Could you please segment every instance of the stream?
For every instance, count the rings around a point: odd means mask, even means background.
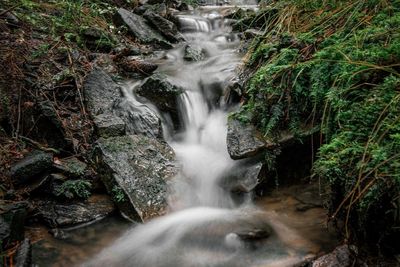
[[[36,259],[40,266],[46,266],[50,258],[55,263],[49,266],[81,265],[86,266],[131,266],[146,267],[169,266],[281,266],[292,266],[307,258],[332,248],[334,238],[323,229],[324,211],[318,207],[299,213],[295,207],[298,202],[294,197],[300,189],[289,188],[254,203],[252,193],[234,194],[222,184],[240,168],[241,161],[232,160],[227,152],[226,139],[228,113],[236,109],[236,105],[229,105],[224,101],[223,89],[236,75],[235,69],[240,65],[242,56],[239,52],[241,41],[237,35],[232,33],[229,25],[230,21],[222,16],[232,6],[215,6],[207,5],[190,12],[181,12],[178,16],[183,34],[188,43],[177,45],[152,61],[159,65],[158,72],[166,75],[171,83],[178,85],[185,89],[178,102],[180,128],[176,130],[169,117],[156,111],[163,119],[163,136],[174,150],[182,170],[169,185],[168,214],[141,225],[136,225],[130,229],[127,223],[114,219],[109,219],[75,231],[67,241],[52,240],[35,247],[38,255]],[[125,92],[133,104],[147,104],[147,108],[155,109],[152,105],[143,101],[133,93],[138,82],[126,84]],[[198,61],[184,61],[186,45],[201,51],[203,59]],[[246,1],[247,8],[256,8],[255,2]],[[45,253],[50,247],[56,247],[57,253]],[[244,4],[238,1],[230,4]]]

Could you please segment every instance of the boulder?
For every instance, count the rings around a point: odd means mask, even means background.
[[[2,242],[2,246],[5,247],[19,241],[22,241],[24,238],[24,227],[25,221],[27,214],[28,202],[16,202],[11,204],[3,203],[0,204],[0,239]]]
[[[353,264],[351,252],[348,246],[349,245],[343,245],[338,247],[332,252],[317,259],[313,262],[312,267],[346,267],[353,266]]]
[[[128,98],[122,98],[120,93],[121,89],[111,78],[107,73],[98,69],[94,69],[88,76],[85,82],[85,99],[88,110],[95,119],[95,126],[97,129],[101,129],[100,134],[111,136],[122,133],[122,126],[120,119],[125,123],[125,131],[129,134],[142,134],[153,137],[162,137],[161,121],[153,111],[148,108],[142,106],[136,106],[130,102]]]
[[[228,118],[227,144],[228,152],[232,159],[239,159],[248,158],[256,155],[265,149],[265,143],[262,138],[253,125],[243,123],[238,120],[234,118]]]
[[[82,29],[80,34],[86,47],[92,51],[110,52],[113,49],[115,41],[113,39],[108,33],[98,28],[90,27],[88,28]]]
[[[175,43],[179,42],[184,40],[183,36],[179,33],[178,32],[177,26],[172,22],[168,20],[154,12],[150,10],[147,10],[143,15],[146,20],[155,28],[169,41]]]
[[[138,135],[130,135],[132,136],[114,137],[106,139],[101,138],[96,143],[94,158],[98,167],[98,172],[108,191],[113,197],[117,205],[124,216],[133,221],[146,221],[156,216],[163,215],[167,206],[166,199],[166,189],[167,181],[176,175],[178,169],[174,160],[175,155],[172,149],[166,144],[156,139]]]
[[[205,58],[205,54],[203,49],[200,46],[190,45],[189,44],[185,46],[184,51],[184,60],[189,61],[200,61],[204,59]]]
[[[116,136],[120,136],[125,134],[125,129],[126,127],[124,122],[122,119],[115,115],[110,113],[105,113],[107,114],[100,114],[94,117],[94,122],[95,126],[98,136],[107,138],[108,137]]]
[[[66,203],[60,203],[53,201],[39,201],[35,203],[38,208],[38,216],[50,227],[67,227],[96,221],[103,218],[112,213],[115,209],[113,202],[108,195],[93,195],[86,201],[77,201]]]
[[[177,97],[183,92],[182,88],[172,84],[168,81],[166,76],[162,74],[157,73],[149,77],[141,86],[137,88],[136,93],[148,99],[162,111],[176,113],[177,111]]]
[[[27,182],[36,176],[49,170],[52,166],[53,162],[53,158],[52,154],[39,151],[33,151],[24,158],[12,166],[10,170],[10,174],[13,180],[14,184],[20,185]]]
[[[123,8],[119,8],[115,16],[115,23],[118,25],[126,25],[130,31],[139,42],[146,44],[154,44],[165,49],[169,49],[173,47],[168,41],[152,28],[149,26],[144,18],[129,11]]]
[[[137,106],[130,102],[129,99],[121,99],[116,106],[115,113],[120,117],[126,122],[126,128],[125,130],[127,135],[134,134],[138,134],[156,138],[162,138],[163,134],[162,127],[160,119],[154,111],[148,107],[144,105]]]
[[[99,115],[105,113],[112,113],[114,102],[120,98],[121,98],[121,89],[112,79],[106,72],[100,69],[94,69],[87,77],[84,84],[84,93],[86,104],[88,110],[91,114],[93,116]]]

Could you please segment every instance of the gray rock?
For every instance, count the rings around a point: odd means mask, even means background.
[[[139,42],[146,44],[155,44],[163,48],[167,49],[172,48],[172,45],[167,41],[158,33],[146,23],[145,19],[140,16],[128,11],[127,9],[119,8],[115,16],[115,21],[117,25],[121,25],[125,24],[133,35],[137,38]]]
[[[53,162],[53,158],[52,154],[47,153],[40,151],[33,151],[24,158],[12,166],[10,170],[10,173],[14,183],[18,185],[25,183],[37,175],[47,171],[52,167]]]
[[[249,124],[245,124],[233,118],[229,118],[228,121],[227,144],[228,152],[232,159],[239,159],[248,158],[254,156],[260,152],[265,149],[265,144],[262,138],[255,128],[255,127]]]
[[[184,60],[189,61],[200,61],[204,59],[205,58],[205,54],[203,49],[199,46],[191,45],[186,45],[184,49]]]
[[[31,243],[29,239],[24,239],[24,240],[18,248],[17,251],[15,267],[28,267],[32,266],[32,247]]]
[[[121,89],[111,78],[108,74],[101,70],[95,69],[88,76],[85,82],[85,97],[88,110],[94,118],[101,118],[101,120],[94,121],[100,123],[95,125],[99,130],[105,126],[103,125],[112,125],[112,127],[107,129],[107,134],[121,132],[122,128],[121,122],[114,116],[117,116],[125,122],[126,133],[131,134],[142,134],[153,137],[162,137],[161,122],[155,113],[148,108],[137,107],[132,105],[128,100],[121,97]],[[114,125],[116,121],[118,125]]]
[[[126,122],[126,134],[139,134],[144,135],[150,137],[158,138],[162,138],[162,127],[160,119],[155,112],[146,106],[135,106],[130,102],[126,99],[122,99],[116,106],[115,113],[120,117]]]
[[[166,76],[162,74],[154,74],[147,79],[136,91],[137,94],[146,98],[159,108],[161,111],[175,113],[177,112],[177,98],[183,91],[183,89],[177,86],[172,84],[168,81]]]
[[[98,166],[99,174],[109,193],[113,195],[114,200],[122,213],[129,219],[135,221],[145,221],[159,215],[163,214],[167,205],[166,200],[166,182],[177,174],[178,169],[174,161],[175,156],[173,150],[165,143],[160,142],[157,139],[136,135],[131,136],[116,137],[105,139],[102,138],[97,141],[95,149],[94,158]]]
[[[176,25],[172,22],[166,19],[154,12],[150,10],[148,10],[144,13],[143,17],[166,38],[171,42],[176,43],[184,40],[183,36],[179,33],[178,32]]]
[[[343,245],[338,247],[332,252],[317,259],[313,262],[312,267],[347,267],[352,266],[352,257],[351,252],[348,246],[347,245]]]
[[[249,40],[253,39],[257,37],[262,37],[264,34],[264,32],[259,30],[253,29],[248,29],[243,32],[243,36],[245,40]]]
[[[28,203],[26,202],[16,202],[11,204],[1,203],[0,206],[0,240],[2,240],[2,245],[5,247],[15,242],[24,240],[24,228],[25,220],[27,215],[27,211]]]
[[[101,114],[94,117],[94,122],[95,126],[98,136],[107,138],[108,137],[116,136],[120,136],[125,134],[125,124],[123,120],[117,116],[113,114],[107,113],[109,114]]]
[[[49,227],[67,227],[96,221],[103,218],[112,213],[115,209],[113,202],[108,195],[93,195],[86,201],[77,201],[70,203],[59,203],[52,201],[39,201],[35,204],[38,206],[38,214]]]
[[[120,88],[105,71],[98,69],[94,69],[87,77],[84,84],[84,93],[86,104],[88,110],[91,114],[93,116],[99,115],[105,113],[111,113],[113,109],[114,102],[121,97],[121,90]]]
[[[265,178],[263,171],[263,164],[261,163],[257,163],[253,165],[248,167],[244,168],[238,172],[238,177],[236,185],[232,188],[233,191],[237,191],[249,193],[250,192]]]

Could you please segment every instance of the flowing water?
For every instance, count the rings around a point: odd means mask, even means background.
[[[204,51],[205,59],[197,62],[188,62],[183,59],[185,44],[180,45],[165,54],[159,62],[159,72],[166,74],[171,82],[186,89],[179,100],[180,117],[182,129],[174,133],[165,133],[166,137],[173,148],[182,167],[180,174],[176,177],[171,187],[171,196],[169,201],[170,213],[164,217],[158,218],[132,229],[88,263],[89,266],[138,266],[142,267],[169,266],[292,266],[313,251],[314,245],[300,238],[296,233],[274,219],[274,215],[262,212],[250,203],[250,195],[242,199],[241,203],[235,203],[229,191],[220,186],[222,178],[228,173],[233,173],[238,164],[229,157],[226,146],[227,116],[228,108],[222,98],[222,89],[235,75],[235,70],[240,62],[238,50],[240,43],[238,36],[230,32],[229,21],[224,19],[220,14],[226,7],[204,7],[193,12],[179,15],[181,29],[189,46]]]
[[[182,13],[178,15],[184,37],[189,45],[204,52],[204,59],[197,62],[188,62],[183,59],[186,44],[177,45],[156,62],[160,65],[158,71],[166,75],[171,82],[186,89],[179,99],[180,129],[176,129],[165,119],[163,128],[165,137],[174,150],[182,169],[171,185],[169,201],[169,214],[133,228],[125,233],[111,245],[82,265],[87,266],[134,266],[141,267],[174,266],[292,266],[313,253],[317,253],[320,248],[285,225],[276,213],[262,209],[251,203],[251,194],[243,195],[239,202],[232,198],[229,188],[224,188],[221,184],[227,173],[235,173],[240,162],[232,160],[228,154],[226,144],[227,118],[228,112],[234,108],[223,102],[223,89],[235,76],[235,70],[241,62],[241,56],[238,50],[241,42],[237,35],[231,33],[228,20],[224,19],[220,14],[230,7],[206,6],[189,13]],[[133,93],[134,89],[140,83],[136,83],[125,92],[132,105],[141,105]],[[223,2],[206,1],[207,4],[220,4]],[[229,4],[244,4],[235,0]],[[256,3],[248,1],[249,5]]]

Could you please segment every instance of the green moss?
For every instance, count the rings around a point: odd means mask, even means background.
[[[394,234],[400,225],[399,210],[396,200],[400,193],[400,159],[399,155],[400,117],[400,75],[399,71],[400,51],[400,3],[395,1],[386,2],[368,1],[357,1],[350,3],[346,1],[315,2],[295,1],[279,1],[281,20],[265,25],[270,30],[262,40],[256,40],[253,46],[248,66],[257,66],[246,87],[246,102],[237,116],[250,120],[271,140],[280,130],[288,130],[295,134],[301,134],[302,125],[311,125],[320,129],[325,141],[321,148],[314,166],[314,175],[326,180],[330,189],[330,211],[336,218],[347,219],[346,234],[354,233],[353,237],[369,236],[373,240],[378,240],[377,235],[373,232],[385,235]],[[282,20],[290,9],[297,21]],[[273,168],[274,152],[267,154],[267,161]],[[374,224],[380,226],[379,230],[371,228]]]

